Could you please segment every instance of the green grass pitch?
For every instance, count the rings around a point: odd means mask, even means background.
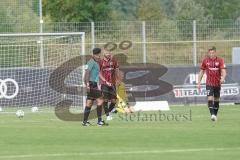
[[[168,115],[179,115],[192,116],[176,120],[171,119],[159,120],[145,118],[152,113],[146,112],[140,114],[140,119],[135,112],[135,117],[126,117],[118,115],[114,115],[114,120],[109,122],[109,126],[100,127],[98,126],[82,127],[80,122],[65,122],[57,119],[53,112],[42,109],[37,113],[31,113],[29,109],[24,109],[25,115],[23,119],[18,119],[13,112],[9,113],[15,109],[7,109],[0,113],[0,160],[16,159],[21,160],[77,160],[81,159],[88,160],[123,160],[127,159],[136,160],[143,160],[150,159],[155,160],[159,159],[176,160],[191,160],[196,159],[201,160],[235,160],[240,158],[240,106],[234,106],[222,106],[220,109],[217,122],[211,122],[207,107],[200,106],[182,107],[171,107],[171,111],[162,112],[162,114]]]

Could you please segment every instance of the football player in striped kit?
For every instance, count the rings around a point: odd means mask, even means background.
[[[226,67],[223,59],[219,57],[217,57],[216,47],[214,46],[208,50],[209,56],[202,61],[201,68],[199,76],[198,84],[198,88],[200,91],[201,85],[201,81],[204,74],[205,72],[207,77],[206,82],[206,87],[208,99],[208,107],[211,115],[211,119],[212,121],[216,121],[217,119],[217,115],[219,108],[219,102],[220,96],[221,84],[225,82],[226,72]]]

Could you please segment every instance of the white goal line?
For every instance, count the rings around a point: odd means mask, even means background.
[[[62,153],[36,154],[15,155],[2,155],[1,154],[0,159],[12,159],[25,158],[44,157],[54,157],[73,156],[92,156],[117,155],[122,155],[143,154],[155,154],[174,153],[180,153],[195,152],[199,152],[206,151],[204,152],[217,151],[221,151],[232,150],[230,151],[236,150],[240,150],[240,147],[235,147],[237,148],[201,148],[183,149],[178,149],[160,150],[143,150],[129,151],[125,151],[107,152],[84,152],[66,153]]]

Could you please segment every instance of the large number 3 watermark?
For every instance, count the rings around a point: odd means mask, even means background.
[[[127,63],[127,56],[122,53],[115,55],[115,59],[120,60],[120,69],[124,71],[125,75],[124,82],[129,86],[128,91],[132,96],[132,101],[135,101],[135,97],[150,97],[159,96],[168,92],[172,90],[172,85],[164,81],[159,78],[167,72],[167,68],[162,65],[150,63],[145,64],[141,63]],[[83,94],[83,87],[67,86],[64,82],[70,73],[79,67],[83,65],[82,63],[82,59],[87,57],[79,56],[71,59],[67,61],[60,66],[51,73],[50,77],[49,84],[52,89],[62,94],[79,95]],[[70,108],[73,102],[72,100],[64,100],[59,102],[55,108],[55,113],[58,118],[65,121],[81,121],[83,118],[83,113],[75,114],[70,112]],[[122,41],[117,47],[117,43],[110,42],[105,44],[103,47],[113,52],[118,47],[122,50],[127,50],[132,47],[132,41]],[[92,112],[92,113],[89,119],[97,118],[96,114]]]

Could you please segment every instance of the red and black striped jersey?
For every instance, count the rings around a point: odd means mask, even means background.
[[[207,78],[206,83],[207,86],[221,86],[220,80],[221,78],[221,69],[227,68],[225,66],[224,60],[218,57],[214,58],[216,59],[212,59],[209,57],[204,59],[201,65],[201,69],[206,71]]]
[[[104,57],[103,59],[99,61],[100,71],[100,83],[102,84],[106,84],[106,81],[112,85],[115,85],[116,83],[116,69],[119,68],[118,62],[117,62],[115,58],[105,59]],[[101,76],[105,79],[103,80],[102,78],[101,80]]]

